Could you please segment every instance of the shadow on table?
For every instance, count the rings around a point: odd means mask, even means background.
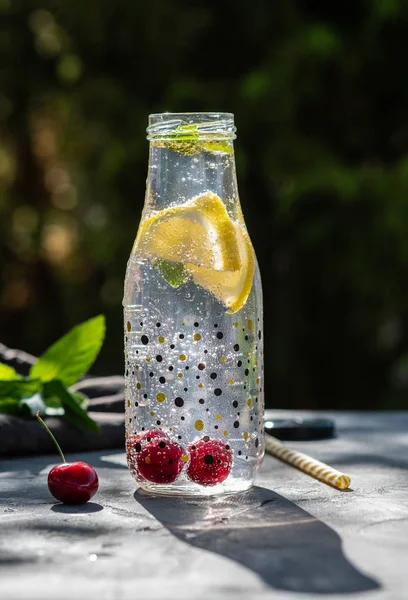
[[[153,496],[141,490],[135,491],[135,499],[178,538],[191,545],[230,558],[258,574],[267,585],[282,590],[320,594],[346,594],[378,589],[379,584],[356,569],[343,554],[341,539],[335,531],[293,503],[276,493],[264,488],[256,487],[245,493],[209,498],[176,498]]]

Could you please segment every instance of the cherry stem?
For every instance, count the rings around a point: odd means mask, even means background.
[[[43,420],[40,415],[40,411],[37,411],[36,416],[38,420],[41,424],[46,430],[54,442],[61,457],[64,463],[66,463],[66,460],[62,451],[56,439],[49,428]]]

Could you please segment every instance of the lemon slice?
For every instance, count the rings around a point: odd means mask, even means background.
[[[137,255],[145,256],[154,260],[158,265],[162,260],[168,263],[167,271],[172,265],[183,270],[183,277],[174,282],[172,278],[168,278],[170,284],[177,288],[186,279],[184,274],[192,276],[195,283],[211,293],[226,306],[230,314],[239,311],[245,303],[252,289],[255,261],[253,248],[243,223],[234,223],[229,216],[221,199],[213,192],[205,192],[187,203],[173,208],[165,209],[144,220],[140,226],[133,251]]]
[[[212,271],[236,271],[240,270],[239,250],[235,227],[227,212],[224,204],[218,196],[211,192],[207,192],[198,196],[189,202],[173,208],[165,209],[146,219],[141,225],[135,242],[134,253],[140,255],[172,262],[186,264],[206,268]]]
[[[239,269],[232,272],[217,272],[206,267],[202,267],[187,263],[184,265],[186,269],[193,277],[194,282],[209,291],[221,302],[228,308],[227,312],[231,314],[238,312],[245,304],[252,288],[255,264],[255,257],[253,248],[251,242],[247,233],[240,223],[234,224],[235,236],[238,246],[238,254],[240,265]]]

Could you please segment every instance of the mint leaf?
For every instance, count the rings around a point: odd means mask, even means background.
[[[167,138],[176,139],[179,141],[194,141],[199,139],[199,135],[198,126],[195,124],[181,124],[173,131],[167,134],[163,135],[163,138]]]
[[[226,140],[219,141],[215,140],[213,141],[207,141],[202,143],[202,148],[207,151],[212,152],[220,152],[229,154],[233,154],[233,146],[231,142]]]
[[[74,394],[66,390],[62,382],[58,380],[54,380],[44,384],[44,395],[46,403],[53,398],[57,398],[61,403],[65,411],[65,418],[74,425],[79,428],[92,432],[100,433],[101,430],[99,425],[94,421],[80,405]]]
[[[16,371],[14,368],[7,365],[3,363],[0,363],[0,379],[10,379],[19,378],[21,377]]]
[[[192,155],[199,153],[201,150],[201,145],[199,142],[199,132],[196,124],[181,124],[173,131],[163,136],[165,139],[163,143],[169,149],[181,154]]]
[[[22,377],[11,367],[0,362],[0,413],[12,414],[20,417],[33,416],[39,411],[47,415],[54,415],[63,416],[76,426],[94,432],[100,432],[100,427],[86,412],[88,401],[86,397],[78,392],[71,393],[66,387],[75,383],[78,379],[93,363],[101,347],[105,332],[105,318],[101,315],[75,327],[47,350],[31,368],[30,373],[31,377]]]
[[[102,345],[105,333],[105,320],[103,315],[99,315],[75,327],[46,350],[31,368],[30,375],[44,382],[48,382],[57,379],[65,386],[69,386],[75,383],[89,368],[93,363]]]
[[[196,124],[183,124],[178,126],[175,130],[167,134],[163,135],[165,146],[170,149],[181,154],[185,154],[189,155],[196,154],[204,150],[210,152],[220,152],[228,154],[233,154],[233,147],[232,142],[228,139],[211,139],[205,138],[200,139],[200,132]]]
[[[42,392],[42,399],[44,403],[44,410],[38,409],[47,416],[64,416],[65,411],[59,398],[55,396],[45,396],[43,389]],[[36,417],[36,412],[32,414]]]
[[[41,381],[33,379],[26,378],[28,379],[20,379],[0,380],[0,400],[7,398],[11,398],[19,400],[25,397],[29,397],[31,396],[41,389]]]
[[[37,406],[36,410],[44,410],[45,406],[41,394],[41,384],[40,380],[35,380],[22,378],[18,380],[0,380],[0,413],[11,414],[21,417],[26,417],[33,416],[36,412],[33,407]]]
[[[154,266],[160,273],[164,278],[172,287],[176,288],[183,284],[187,279],[189,275],[182,263],[172,262],[160,259],[155,262]]]
[[[75,392],[70,392],[75,398],[76,399],[78,404],[85,410],[88,408],[89,400],[89,398],[85,395],[80,392],[74,391]]]

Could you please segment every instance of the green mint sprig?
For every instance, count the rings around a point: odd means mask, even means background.
[[[188,279],[189,275],[182,263],[171,262],[162,259],[158,259],[154,264],[154,267],[159,271],[162,276],[172,287],[177,288],[183,284]]]
[[[201,151],[214,152],[219,152],[227,154],[233,154],[233,146],[231,140],[207,139],[200,139],[200,133],[197,124],[181,124],[173,131],[167,134],[163,135],[164,141],[160,142],[170,149],[181,154],[191,155],[200,153]]]
[[[10,366],[0,363],[0,412],[20,417],[35,417],[38,410],[48,416],[53,415],[62,416],[73,425],[91,432],[100,432],[100,427],[87,413],[87,399],[82,393],[70,391],[70,387],[79,380],[81,376],[85,374],[94,362],[101,348],[105,334],[105,319],[103,315],[99,315],[76,326],[47,349],[32,366],[28,377],[22,377]]]

